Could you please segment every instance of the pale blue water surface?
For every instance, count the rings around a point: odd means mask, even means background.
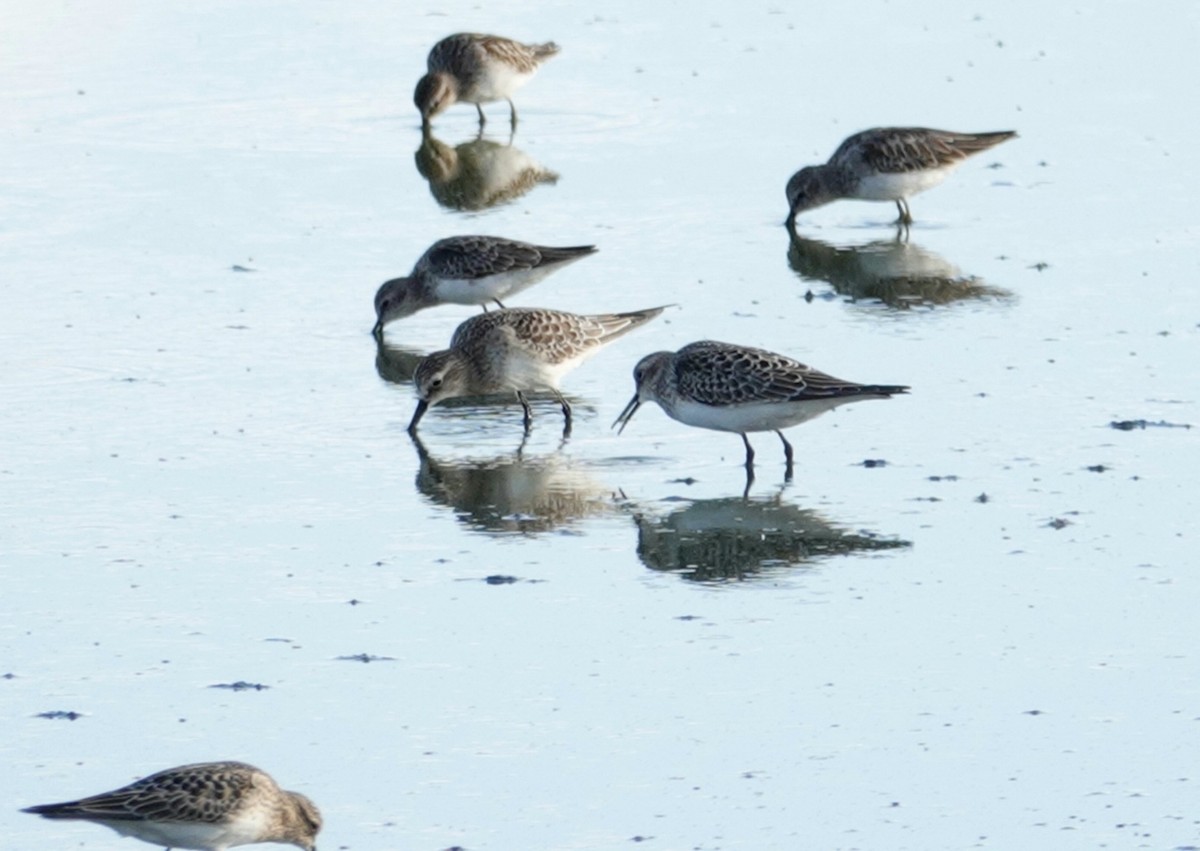
[[[0,39],[0,235],[5,309],[0,314],[0,714],[0,847],[27,849],[134,847],[101,827],[37,820],[16,808],[102,790],[172,764],[231,757],[257,763],[324,809],[323,849],[1018,849],[1181,848],[1199,844],[1200,672],[1197,668],[1197,428],[1111,429],[1120,419],[1200,425],[1200,315],[1195,110],[1187,106],[1200,13],[1194,4],[892,3],[184,3],[10,1]],[[390,327],[382,349],[370,338],[372,294],[440,236],[474,232],[601,249],[513,300],[585,313],[678,304],[565,379],[578,416],[565,446],[556,405],[540,403],[524,448],[518,406],[434,408],[415,447],[404,431],[415,402],[407,378],[417,355],[443,346],[471,308],[429,310]],[[680,426],[649,405],[618,438],[608,427],[634,390],[630,372],[640,355],[707,337],[766,346],[851,380],[912,385],[911,396],[849,407],[788,433],[799,453],[795,481],[785,485],[778,440],[758,434],[758,477],[746,495],[739,438]],[[861,128],[892,123],[1021,133],[911,203],[917,221],[906,244],[893,241],[891,205],[844,202],[802,215],[795,244],[782,226],[786,178]],[[522,121],[510,146],[505,105],[493,105],[483,143],[470,105],[449,110],[424,151],[410,93],[433,42],[460,29],[560,42],[562,51],[517,98]],[[536,175],[516,192],[468,176],[488,166]],[[267,690],[210,688],[243,681]]]

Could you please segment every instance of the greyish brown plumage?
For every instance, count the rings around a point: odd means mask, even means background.
[[[654,401],[673,419],[695,427],[739,433],[745,444],[747,469],[753,466],[754,453],[746,433],[774,430],[783,443],[789,475],[793,464],[793,449],[780,430],[808,421],[842,404],[868,399],[880,399],[907,392],[907,385],[866,385],[835,378],[781,354],[746,346],[710,341],[698,341],[673,352],[661,351],[646,356],[634,367],[635,395],[614,423],[622,431],[643,402]]]
[[[509,102],[511,126],[516,128],[517,112],[510,96],[534,75],[542,61],[560,52],[556,43],[526,44],[499,36],[473,33],[458,33],[442,39],[430,50],[426,73],[417,84],[414,94],[414,102],[422,116],[423,125],[428,127],[432,118],[454,103],[461,101],[476,104],[481,127],[486,121],[481,104],[501,100]]]
[[[436,138],[427,129],[422,136],[422,144],[414,156],[418,172],[427,180],[431,194],[440,206],[454,210],[477,211],[511,202],[541,185],[554,185],[560,177],[557,173],[545,167],[510,142],[503,144],[492,139],[478,138],[452,146]]]
[[[418,260],[409,276],[390,280],[381,285],[375,296],[376,324],[372,332],[378,335],[388,323],[432,306],[449,303],[486,306],[489,301],[504,309],[502,299],[528,288],[563,266],[596,252],[595,246],[549,247],[494,236],[466,235],[446,238],[435,242]]]
[[[532,426],[532,415],[525,393],[540,390],[549,391],[559,402],[564,415],[564,434],[571,429],[571,406],[558,390],[559,380],[602,347],[658,316],[666,308],[658,308],[614,314],[584,315],[539,308],[518,308],[489,312],[466,320],[456,329],[448,349],[432,353],[419,364],[413,377],[419,401],[408,429],[412,434],[428,408],[450,398],[514,393],[523,408],[526,431]]]
[[[1016,131],[965,133],[913,127],[909,128],[874,128],[852,135],[841,144],[826,164],[802,168],[789,179],[786,189],[789,211],[787,226],[794,227],[797,214],[840,199],[894,201],[899,211],[898,224],[909,225],[913,222],[906,198],[940,184],[954,167],[971,155],[985,150],[1016,136]]]
[[[317,807],[303,794],[282,790],[269,775],[251,765],[228,761],[185,765],[162,771],[115,790],[69,802],[34,806],[22,810],[51,819],[84,820],[107,826],[121,834],[174,849],[192,849],[196,851],[221,851],[239,845],[273,842],[292,844],[307,851],[315,851],[315,838],[323,823]]]

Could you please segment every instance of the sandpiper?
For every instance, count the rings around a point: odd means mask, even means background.
[[[789,211],[787,226],[794,227],[797,214],[840,199],[851,199],[895,202],[899,211],[898,224],[908,226],[913,221],[906,199],[910,196],[940,184],[950,172],[968,156],[990,148],[1017,135],[1015,131],[963,133],[924,128],[874,128],[852,135],[841,144],[826,164],[803,168],[791,177],[786,188]]]
[[[554,43],[525,44],[500,36],[471,33],[458,33],[442,39],[431,49],[427,63],[428,73],[419,80],[414,93],[414,102],[422,116],[423,126],[428,127],[432,118],[457,101],[475,103],[481,127],[486,121],[481,104],[503,99],[509,102],[511,126],[515,129],[518,115],[510,96],[532,77],[542,62],[558,53],[560,48]]]
[[[438,240],[420,257],[409,276],[392,279],[381,285],[375,296],[376,323],[372,332],[378,335],[388,323],[429,307],[446,303],[484,306],[490,301],[504,309],[501,300],[534,284],[556,270],[597,250],[595,246],[547,247],[491,236],[459,236]]]
[[[514,393],[523,409],[526,432],[531,428],[532,414],[525,392],[547,390],[559,402],[564,416],[564,435],[571,433],[572,409],[557,387],[561,378],[601,348],[659,315],[665,307],[656,308],[616,314],[582,315],[541,308],[512,308],[478,315],[463,322],[455,331],[448,349],[429,354],[418,366],[413,377],[419,400],[408,429],[413,434],[428,408],[450,398]]]
[[[783,355],[756,348],[713,341],[700,341],[685,346],[676,352],[660,351],[641,358],[634,370],[636,393],[614,423],[622,431],[643,402],[656,401],[668,416],[687,425],[740,434],[745,445],[747,470],[753,468],[754,452],[747,437],[748,432],[775,431],[783,443],[789,476],[793,467],[794,450],[780,430],[808,421],[842,404],[867,399],[880,399],[907,392],[907,385],[865,385],[834,378]]]
[[[213,762],[187,765],[164,770],[116,790],[68,802],[34,806],[22,810],[51,819],[85,820],[109,827],[121,834],[173,849],[192,849],[196,851],[224,851],[230,847],[260,843],[287,843],[309,851],[315,851],[315,838],[323,823],[317,807],[304,795],[282,790],[266,772],[241,762]]]

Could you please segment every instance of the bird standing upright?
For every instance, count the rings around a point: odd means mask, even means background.
[[[908,387],[896,385],[865,385],[837,379],[783,355],[756,348],[713,341],[700,341],[685,346],[676,352],[663,351],[644,356],[634,368],[636,393],[614,423],[622,431],[643,402],[654,401],[673,419],[697,427],[741,434],[745,446],[747,471],[752,469],[755,455],[746,433],[774,430],[784,445],[787,474],[790,478],[794,459],[793,447],[780,430],[808,421],[845,403],[869,399],[881,399],[907,392]]]

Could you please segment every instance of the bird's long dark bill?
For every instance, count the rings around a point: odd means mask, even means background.
[[[620,435],[625,427],[639,408],[641,403],[638,394],[636,394],[614,422],[612,427],[621,426],[618,430],[618,435]]]
[[[423,399],[419,401],[413,416],[407,429],[409,433],[415,433],[419,422],[429,407],[429,402]]]

